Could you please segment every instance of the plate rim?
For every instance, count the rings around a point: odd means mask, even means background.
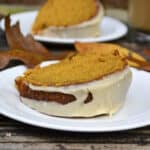
[[[48,129],[52,129],[64,131],[79,132],[95,133],[96,132],[115,132],[129,130],[138,128],[143,127],[150,125],[150,119],[143,119],[142,121],[138,122],[138,120],[142,118],[142,116],[143,116],[150,115],[150,111],[146,111],[146,112],[140,114],[141,116],[141,117],[138,118],[134,117],[136,119],[132,120],[134,118],[132,118],[125,120],[120,120],[125,123],[126,121],[131,123],[129,124],[131,125],[127,124],[121,125],[119,128],[119,126],[111,128],[106,127],[101,129],[102,128],[81,128],[79,127],[75,129],[73,126],[73,128],[69,127],[59,126],[60,125],[56,126],[56,125],[54,126],[53,124],[48,126],[47,124],[45,125],[40,123],[39,125],[37,122],[38,121],[34,121],[30,119],[26,118],[23,116],[18,115],[18,116],[12,114],[10,110],[10,112],[1,108],[0,109],[0,114],[1,114],[7,117],[15,120],[26,124],[31,125],[38,127],[46,128]],[[0,75],[3,72],[12,71],[12,69],[19,69],[21,67],[25,67],[24,65],[20,65],[15,67],[14,67],[6,69],[7,70],[0,71]],[[56,118],[55,116],[54,118]]]
[[[25,118],[20,116],[14,117],[13,114],[0,110],[0,114],[4,116],[17,121],[23,123],[27,125],[43,128],[47,129],[51,129],[60,131],[75,132],[86,133],[90,133],[107,132],[117,132],[130,130],[139,128],[148,126],[150,125],[150,121],[149,120],[143,121],[139,123],[136,122],[131,124],[131,125],[126,126],[126,125],[119,127],[109,129],[107,128],[99,129],[101,128],[96,129],[98,128],[86,129],[88,128],[74,128],[72,129],[71,127],[67,128],[69,127],[49,125],[49,126],[39,123],[41,124],[37,124],[37,122],[32,120],[32,121],[29,119],[23,119]]]
[[[41,42],[53,43],[66,44],[74,44],[76,42],[86,42],[84,43],[89,42],[106,42],[113,41],[120,38],[124,36],[128,33],[128,29],[127,25],[122,22],[119,20],[115,18],[108,16],[104,16],[102,20],[105,19],[109,19],[115,22],[121,26],[121,31],[117,33],[117,36],[116,33],[112,36],[110,36],[110,33],[108,37],[107,36],[101,37],[101,36],[94,38],[95,37],[91,38],[89,38],[81,39],[83,38],[79,39],[81,38],[76,39],[70,38],[66,39],[61,38],[47,37],[46,36],[44,37],[37,35],[33,35],[34,39]],[[34,11],[27,11],[18,13],[11,15],[12,18],[16,16],[25,15],[30,14],[37,13],[37,10],[32,10]],[[0,26],[3,31],[4,31],[4,20],[3,18],[0,22]],[[118,31],[120,30],[118,29],[117,29]],[[30,34],[29,32],[28,34]]]

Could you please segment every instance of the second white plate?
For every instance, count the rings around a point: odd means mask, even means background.
[[[93,38],[60,38],[52,37],[34,36],[34,37],[36,40],[44,42],[49,42],[58,43],[71,44],[77,41],[84,42],[101,42],[114,40],[119,38],[123,36],[127,33],[127,29],[126,25],[125,25],[121,22],[113,18],[105,16],[106,17],[103,17],[101,24],[100,23],[99,27],[101,31],[101,35],[97,37]],[[30,33],[32,24],[33,23],[36,16],[37,15],[37,11],[31,11],[29,12],[19,13],[11,16],[12,22],[13,23],[17,22],[15,21],[20,21],[21,29],[21,30],[25,35],[29,33]],[[2,28],[3,30],[4,28],[4,20],[2,20],[0,24]]]

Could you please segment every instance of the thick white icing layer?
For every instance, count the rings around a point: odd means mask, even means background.
[[[113,114],[120,109],[120,108],[123,104],[125,100],[126,95],[131,82],[132,74],[129,68],[127,66],[124,70],[117,72],[107,76],[102,79],[83,84],[67,86],[63,87],[42,87],[34,86],[30,84],[29,87],[33,90],[50,92],[55,91],[61,92],[74,95],[77,99],[77,100],[67,104],[63,105],[56,102],[40,101],[33,100],[26,98],[22,97],[22,102],[32,108],[40,112],[50,115],[66,117],[91,117],[103,114]],[[86,104],[84,102],[89,92],[91,92],[93,96],[93,100],[90,102]]]

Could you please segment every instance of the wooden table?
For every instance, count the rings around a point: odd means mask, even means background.
[[[25,150],[121,150],[150,150],[150,126],[138,129],[127,131],[122,132],[102,133],[74,133],[62,131],[58,131],[45,129],[32,126],[24,124],[19,122],[0,115],[0,150],[20,150],[24,149]],[[139,35],[134,29],[130,28],[129,33],[127,36],[121,39],[113,42],[115,42],[130,48],[142,54],[142,50],[145,48],[150,49],[150,41],[139,40]],[[72,49],[73,47],[72,45],[68,46],[62,45],[57,45],[47,44],[46,46],[55,51],[59,52],[65,49]],[[0,30],[0,49],[6,48],[6,42],[3,34]]]

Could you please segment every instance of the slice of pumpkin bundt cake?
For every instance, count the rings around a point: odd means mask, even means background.
[[[126,95],[131,82],[131,72],[124,59],[123,59],[116,53],[111,53],[107,55],[103,55],[101,56],[94,53],[87,53],[85,54],[77,54],[69,57],[57,63],[42,67],[38,67],[31,69],[27,71],[21,76],[16,79],[16,86],[20,94],[21,101],[28,106],[38,111],[49,115],[65,117],[93,117],[98,115],[107,114],[113,114],[119,110],[123,104],[125,100]]]
[[[32,32],[33,34],[37,34],[45,36],[62,37],[74,37],[72,38],[81,37],[94,37],[99,35],[100,33],[99,25],[102,17],[103,15],[103,9],[102,5],[99,0],[47,0],[47,2],[42,6],[37,15],[32,27]]]

